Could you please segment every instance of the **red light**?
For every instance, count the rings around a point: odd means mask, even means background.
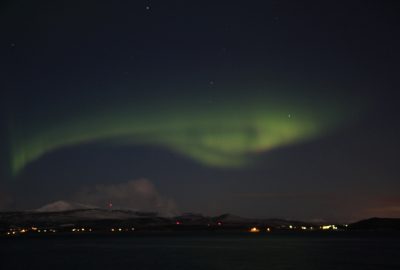
[[[176,221],[176,225],[180,225],[182,223],[180,221]]]

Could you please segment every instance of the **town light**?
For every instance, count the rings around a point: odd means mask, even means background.
[[[257,233],[261,231],[256,227],[252,227],[250,230],[251,233]]]

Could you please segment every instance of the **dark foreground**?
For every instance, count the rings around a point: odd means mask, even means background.
[[[128,235],[60,235],[44,237],[30,237],[0,238],[0,269],[144,269],[148,270],[159,269],[180,269],[184,270],[207,269],[216,269],[220,270],[229,269],[325,269],[400,269],[400,235],[396,233],[384,233],[371,235],[367,233],[305,233],[300,234],[292,233],[270,234],[222,233],[195,233],[184,232],[180,233],[159,233]]]

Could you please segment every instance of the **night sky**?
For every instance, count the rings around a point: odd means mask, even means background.
[[[160,212],[168,215],[187,212],[215,215],[227,212],[249,217],[274,217],[318,221],[352,221],[373,216],[400,217],[399,100],[400,4],[393,1],[93,1],[14,1],[0,3],[1,110],[0,115],[0,210],[35,209],[51,202],[62,200],[100,207],[113,203],[113,207]]]

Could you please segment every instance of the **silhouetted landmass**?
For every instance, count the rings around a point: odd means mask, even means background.
[[[248,231],[252,228],[257,232],[288,231],[349,231],[368,230],[372,231],[395,230],[400,230],[400,219],[380,218],[374,218],[360,221],[349,225],[333,224],[318,224],[293,220],[275,219],[246,218],[230,214],[225,214],[213,217],[205,216],[200,214],[188,213],[172,217],[164,217],[151,212],[144,212],[127,210],[93,209],[85,208],[87,209],[79,209],[60,211],[33,211],[11,212],[0,212],[0,232],[7,234],[18,234],[27,232],[31,233],[38,232],[55,232],[59,233],[66,232],[70,233],[75,232],[96,232],[103,233],[116,232],[149,231],[211,230],[228,231]]]
[[[235,230],[247,230],[251,227],[255,227],[275,229],[291,229],[312,228],[316,225],[308,222],[295,221],[280,219],[267,219],[245,218],[229,214],[225,214],[213,217],[205,216],[200,214],[188,213],[173,217],[165,217],[159,216],[155,213],[124,210],[94,209],[78,209],[74,210],[47,212],[35,211],[13,212],[4,212],[0,213],[0,230],[4,232],[12,228],[29,228],[33,227],[53,229],[57,229],[57,231],[70,231],[74,228],[91,228],[97,231],[108,231],[113,228],[148,230],[212,230],[216,229]]]
[[[353,230],[378,230],[382,231],[387,230],[399,230],[400,232],[400,218],[369,218],[371,219],[362,220],[357,222],[350,225],[349,228]]]

